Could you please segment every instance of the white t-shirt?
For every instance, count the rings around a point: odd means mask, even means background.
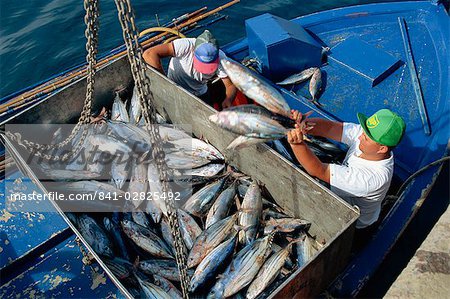
[[[359,147],[360,142],[358,138],[363,132],[362,127],[358,124],[348,123],[344,123],[343,127],[342,142],[348,145],[349,149],[343,162],[344,165],[330,164],[330,182],[331,190],[352,205],[358,206],[360,210],[360,216],[356,224],[356,228],[363,228],[372,224],[377,221],[381,210],[381,204],[389,188],[394,169],[394,159],[393,154],[387,159],[379,161],[371,161],[359,157],[362,153]]]
[[[195,95],[200,96],[207,92],[207,82],[213,78],[216,73],[219,78],[224,78],[228,76],[220,64],[215,74],[206,75],[199,72],[193,68],[193,64],[195,43],[196,38],[184,38],[182,39],[178,39],[173,41],[174,52],[175,56],[170,61],[168,71],[168,78]],[[225,58],[226,56],[223,51],[219,50],[219,55],[220,59]]]

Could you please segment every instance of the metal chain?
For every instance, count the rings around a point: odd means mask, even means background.
[[[87,40],[86,44],[87,56],[86,54],[87,66],[87,84],[85,101],[79,120],[69,136],[62,142],[55,144],[41,144],[27,140],[23,140],[20,133],[5,132],[7,136],[40,158],[55,161],[65,161],[78,154],[82,147],[88,132],[86,124],[89,124],[94,91],[94,77],[96,70],[96,60],[98,41],[98,19],[99,13],[97,0],[84,0],[84,7],[86,14],[84,19],[86,26],[85,35]],[[59,149],[67,145],[78,133],[81,129],[83,130],[80,138],[77,143],[76,147],[72,150],[67,152],[62,156],[49,154],[50,150]]]
[[[123,35],[134,81],[136,85],[147,129],[149,132],[151,142],[153,146],[153,157],[156,162],[164,194],[168,195],[170,191],[168,182],[167,167],[158,126],[154,125],[156,117],[156,111],[153,102],[153,95],[150,88],[150,82],[145,72],[146,67],[142,57],[142,48],[139,43],[138,38],[139,35],[134,22],[135,17],[129,0],[115,0],[118,11],[118,17],[122,27]],[[188,299],[188,288],[190,281],[187,274],[187,253],[184,247],[174,204],[172,200],[165,200],[164,203],[166,205],[168,213],[167,217],[173,238],[176,254],[176,260],[180,274],[183,297]]]

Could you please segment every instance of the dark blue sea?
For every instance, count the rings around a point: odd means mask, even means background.
[[[71,67],[85,62],[85,31],[83,2],[70,0],[1,0],[0,8],[0,98],[19,90],[42,81]],[[220,13],[228,15],[228,19],[215,24],[210,29],[222,45],[230,42],[245,35],[244,20],[268,12],[286,19],[338,7],[377,2],[368,0],[361,1],[353,0],[318,0],[314,1],[288,0],[270,0],[264,1],[244,0]],[[382,297],[414,253],[421,240],[431,228],[429,221],[423,220],[431,217],[437,219],[436,209],[423,209],[429,212],[423,217],[416,217],[414,226],[420,230],[405,232],[400,241],[360,295],[366,297]],[[195,1],[191,0],[177,1],[159,0],[153,1],[131,0],[135,10],[137,26],[140,30],[166,23],[178,16],[205,6],[211,9],[226,3],[226,1]],[[122,44],[123,40],[114,0],[100,1],[99,54],[103,53]],[[197,36],[200,31],[193,31],[190,36]]]
[[[0,80],[0,98],[41,81],[70,67],[85,62],[85,31],[83,1],[63,0],[15,0],[11,1],[3,0],[0,3],[0,63],[1,67]],[[270,0],[266,1],[244,0],[222,12],[230,17],[226,20],[215,24],[210,28],[222,45],[245,35],[244,20],[251,17],[267,12],[289,19],[302,15],[337,7],[375,2],[351,0],[340,1],[334,0],[307,1],[291,0]],[[138,29],[142,30],[151,27],[166,23],[178,16],[205,6],[210,10],[228,2],[226,1],[197,1],[189,0],[177,1],[159,0],[153,1],[131,0],[135,12]],[[114,1],[99,1],[100,5],[99,53],[103,53],[123,43],[123,39]],[[190,33],[194,37],[199,31]]]

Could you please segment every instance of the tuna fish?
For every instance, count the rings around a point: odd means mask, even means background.
[[[110,257],[113,257],[112,244],[107,235],[103,230],[96,222],[96,221],[87,215],[83,214],[78,219],[77,223],[81,233],[85,239],[91,246],[96,253]]]
[[[134,153],[135,152],[145,153],[151,150],[152,148],[150,141],[150,136],[148,132],[143,129],[128,123],[118,121],[114,121],[110,120],[107,123],[112,132],[118,139],[125,140]]]
[[[312,97],[312,99],[311,101],[318,104],[317,99],[319,93],[322,86],[322,81],[321,70],[318,68],[317,68],[312,75],[309,87],[309,91]]]
[[[131,168],[131,174],[129,183],[128,187],[128,191],[132,198],[139,198],[139,195],[146,194],[148,188],[147,175],[147,169],[148,165],[146,164],[133,161],[133,165]],[[143,202],[139,200],[132,200],[132,202],[136,208]]]
[[[195,216],[201,217],[204,216],[212,205],[220,190],[221,190],[226,178],[222,178],[204,187],[191,196],[186,202],[183,207],[186,211]]]
[[[122,220],[121,224],[124,232],[136,245],[153,255],[157,257],[169,258],[173,258],[170,250],[164,242],[160,237],[148,229],[137,224],[131,221],[126,220]]]
[[[243,105],[235,106],[228,108],[223,111],[230,111],[248,113],[262,115],[272,119],[276,121],[286,128],[294,128],[295,126],[295,120],[294,120],[290,117],[288,117],[274,113],[261,106],[259,106],[251,104],[246,104],[248,105]]]
[[[318,67],[312,67],[302,71],[299,73],[292,75],[288,77],[282,81],[277,83],[279,85],[287,85],[298,84],[303,82],[309,80],[317,68]]]
[[[112,238],[114,242],[117,246],[118,247],[120,256],[121,256],[127,260],[129,260],[129,257],[128,250],[125,245],[120,228],[117,222],[106,217],[104,217],[103,222],[104,226],[109,233]]]
[[[209,117],[209,120],[222,128],[237,134],[255,138],[276,139],[284,137],[289,130],[285,128],[276,121],[265,116],[256,114],[231,111],[221,111],[221,112],[214,114]]]
[[[233,200],[236,193],[236,184],[234,183],[223,191],[220,194],[209,211],[206,219],[205,228],[207,228],[226,217],[234,201]]]
[[[145,296],[145,298],[154,299],[171,299],[172,297],[160,287],[140,278],[136,275],[136,276]]]
[[[141,117],[142,111],[142,109],[137,89],[137,85],[135,85],[133,89],[133,94],[131,100],[129,111],[130,123],[133,124],[137,124],[139,121]]]
[[[312,242],[309,238],[306,233],[300,231],[299,238],[301,240],[295,243],[296,247],[297,259],[297,264],[299,268],[303,267],[310,259],[316,250],[313,247]]]
[[[96,181],[78,181],[76,182],[65,183],[64,185],[53,187],[56,189],[62,190],[69,193],[76,194],[74,193],[85,194],[90,194],[101,193],[104,195],[109,194],[114,197],[123,195],[125,192],[109,184]]]
[[[174,169],[190,169],[200,167],[205,165],[211,162],[207,159],[200,157],[191,156],[189,153],[179,152],[174,152],[165,155],[166,161],[168,167]]]
[[[250,285],[247,291],[246,298],[249,299],[254,299],[266,288],[274,281],[280,272],[286,260],[289,256],[292,244],[289,244],[286,248],[279,251],[273,254],[264,264],[259,271],[256,277]]]
[[[238,218],[239,225],[244,228],[239,233],[239,242],[242,244],[250,244],[255,240],[262,212],[262,206],[263,208],[261,193],[259,186],[255,183],[252,183],[248,189],[246,193],[239,212],[239,220]]]
[[[116,93],[112,108],[111,115],[111,119],[117,121],[129,122],[130,121],[129,116],[126,110],[126,105],[120,98],[118,93]]]
[[[163,188],[156,165],[153,163],[149,163],[148,168],[148,173],[149,191],[153,194],[159,194],[159,195],[163,194]],[[167,209],[166,204],[163,200],[157,199],[155,196],[147,205],[147,212],[151,214],[152,219],[158,224],[161,218],[161,214],[167,215]]]
[[[191,268],[199,264],[213,249],[235,232],[234,226],[238,215],[235,214],[224,219],[214,224],[207,229],[202,232],[196,240],[189,254],[188,259],[188,267]]]
[[[199,139],[195,138],[183,138],[185,139],[180,139],[170,142],[176,149],[184,152],[194,157],[204,158],[210,160],[224,160],[224,156],[213,146]]]
[[[141,211],[136,210],[136,211],[131,212],[132,218],[134,222],[146,228],[148,228],[150,227],[150,223],[147,218],[145,214]]]
[[[169,141],[173,141],[181,139],[191,138],[191,136],[183,131],[170,126],[163,125],[159,125],[159,132],[162,140]]]
[[[233,254],[236,243],[236,233],[232,237],[222,243],[209,253],[203,260],[196,269],[190,283],[190,291],[193,292],[200,286],[201,286],[207,281],[215,276],[225,260],[229,258]]]
[[[104,135],[100,135],[96,134],[98,135],[92,135],[89,137],[89,141],[94,147],[97,146],[97,149],[102,152],[105,152],[113,156],[113,158],[117,155],[121,153],[123,154],[127,154],[131,153],[131,148],[127,145],[126,145],[115,138],[111,136]]]
[[[172,299],[183,299],[182,294],[170,281],[163,277],[158,275],[153,275],[154,281],[156,285],[160,287],[168,294],[169,294]]]
[[[177,209],[177,214],[180,227],[180,229],[184,242],[187,248],[190,250],[198,236],[202,233],[202,230],[191,216],[183,210],[181,209]]]
[[[230,59],[222,59],[221,64],[232,82],[233,82],[235,86],[247,96],[274,113],[280,114],[289,117],[291,113],[290,108],[286,101],[277,89],[253,72],[241,65]]]
[[[194,176],[211,177],[215,176],[225,168],[225,164],[221,164],[211,163],[213,164],[208,164],[198,168],[185,170],[181,173],[184,175],[187,176]]]
[[[180,281],[179,271],[177,264],[175,260],[144,260],[139,263],[139,268],[146,273],[152,275],[158,275],[163,277],[171,281]],[[193,272],[194,271],[188,270],[188,276],[192,276]]]
[[[106,258],[103,260],[104,262],[117,278],[121,280],[130,277],[130,269],[132,268],[132,264],[125,260],[116,257],[112,259]]]
[[[243,248],[235,257],[223,275],[224,283],[225,287],[223,291],[223,296],[226,297],[232,296],[251,283],[264,263],[268,252],[270,248],[273,237],[272,235],[261,238]]]
[[[257,144],[272,140],[272,139],[255,138],[244,136],[239,136],[233,140],[227,147],[227,150],[239,150],[246,147]]]
[[[86,170],[63,170],[49,169],[45,169],[44,171],[46,176],[53,180],[61,181],[62,180],[89,180],[98,178],[100,175],[99,173]]]
[[[270,220],[265,223],[264,232],[264,234],[269,234],[275,231],[287,233],[302,229],[304,230],[308,230],[311,225],[311,223],[305,220],[292,218],[282,218],[278,219],[272,218]]]

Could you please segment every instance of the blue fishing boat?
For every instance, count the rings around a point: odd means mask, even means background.
[[[322,91],[316,103],[312,102],[307,83],[277,87],[293,110],[306,111],[313,110],[314,114],[332,120],[357,122],[356,112],[370,114],[382,108],[390,108],[404,117],[407,126],[405,136],[394,152],[396,161],[394,179],[374,236],[363,249],[351,255],[348,247],[342,245],[352,237],[355,219],[353,211],[341,209],[349,214],[337,233],[329,236],[327,252],[319,255],[303,277],[297,276],[273,290],[272,297],[292,297],[296,294],[318,295],[322,291],[338,297],[357,296],[420,209],[424,201],[448,201],[448,188],[433,190],[438,180],[448,181],[448,176],[441,175],[444,162],[448,161],[450,93],[450,73],[449,63],[450,25],[448,11],[440,1],[420,1],[370,4],[334,9],[287,20],[279,16],[265,14],[246,20],[246,36],[223,47],[223,51],[234,60],[249,64],[263,76],[275,83],[308,67],[320,66],[324,76]],[[81,262],[83,255],[76,244],[74,234],[65,217],[57,213],[35,214],[11,214],[3,200],[0,204],[2,226],[1,293],[4,298],[19,294],[30,295],[38,280],[45,289],[42,293],[57,297],[81,296],[100,297],[130,295],[115,279],[96,272],[84,273],[85,269]],[[36,92],[32,100],[19,102],[21,96],[40,87],[51,86],[59,76],[1,99],[0,104],[6,106],[13,101],[19,104],[1,111],[0,124],[29,123],[72,123],[84,104],[82,100],[76,100],[69,105],[62,100],[67,97],[83,99],[85,90],[84,73],[79,73],[68,85],[50,92]],[[109,60],[99,71],[100,81],[109,83],[98,89],[97,109],[110,100],[106,94],[124,82],[132,82],[128,64],[123,57]],[[334,261],[340,265],[319,284],[311,268],[318,265],[323,268],[342,251],[345,261]],[[174,98],[193,102],[202,118],[203,109],[193,97],[174,86]],[[329,196],[317,183],[313,182],[310,187]],[[18,172],[9,176],[17,180],[25,180]],[[153,73],[151,79],[162,84],[167,84]],[[54,109],[56,101],[68,109]],[[38,188],[30,186],[28,192],[41,192]],[[438,194],[444,197],[432,198],[428,194]],[[158,103],[157,108],[165,109],[164,103]],[[177,107],[167,107],[168,114]],[[87,287],[85,280],[93,281]],[[64,76],[74,74],[73,69]],[[177,110],[172,116],[183,113]],[[110,53],[119,53],[123,48]],[[211,132],[199,131],[207,135]]]
[[[376,233],[366,247],[354,256],[343,273],[338,277],[329,290],[333,295],[346,297],[357,295],[390,250],[422,205],[423,200],[448,200],[448,189],[434,194],[447,194],[444,198],[427,199],[440,172],[443,158],[448,155],[449,130],[449,34],[449,17],[444,5],[434,1],[417,2],[383,3],[341,8],[300,17],[288,22],[272,15],[264,15],[247,21],[247,38],[228,45],[224,50],[236,60],[255,55],[261,60],[263,72],[277,80],[287,76],[305,67],[303,54],[311,47],[303,47],[301,43],[306,42],[300,31],[298,41],[292,41],[292,24],[298,24],[315,39],[310,44],[330,48],[327,61],[322,67],[327,76],[327,82],[319,101],[324,104],[321,108],[311,104],[307,85],[282,90],[291,107],[300,111],[313,110],[323,117],[333,120],[357,122],[356,111],[366,111],[370,114],[384,107],[398,112],[406,118],[407,127],[405,138],[395,151],[396,165],[394,182],[395,200],[384,212]],[[441,180],[448,180],[448,176],[440,176]],[[293,60],[285,61],[286,56]]]

